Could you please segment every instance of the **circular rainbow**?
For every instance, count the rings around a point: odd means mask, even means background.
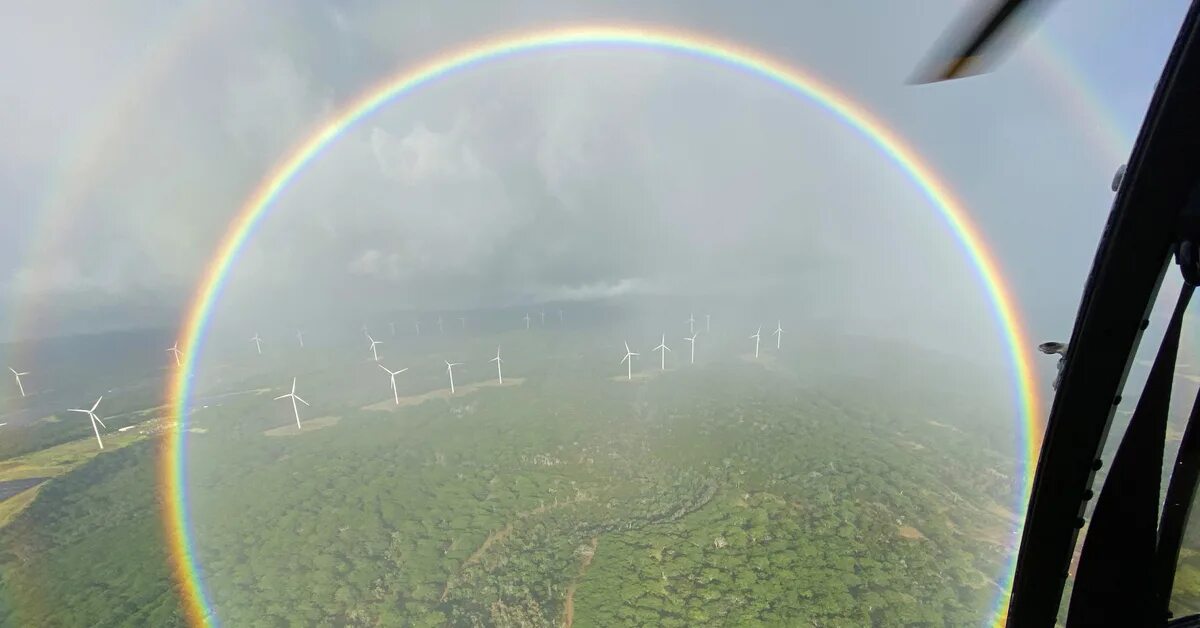
[[[1040,403],[1033,378],[1030,345],[1010,289],[995,258],[961,203],[935,172],[901,136],[850,98],[807,73],[758,52],[700,34],[641,26],[587,26],[543,29],[485,40],[440,56],[383,80],[343,107],[300,143],[264,178],[236,214],[205,271],[185,315],[179,338],[185,360],[169,383],[168,400],[177,421],[166,437],[160,464],[160,481],[167,497],[164,519],[172,570],[180,589],[185,613],[191,625],[217,624],[195,553],[187,490],[187,414],[193,372],[199,360],[210,317],[238,254],[279,195],[298,174],[347,129],[393,99],[453,73],[489,61],[537,51],[583,46],[618,46],[688,55],[763,78],[806,98],[854,130],[904,172],[944,220],[972,266],[991,303],[994,316],[1012,364],[1012,382],[1017,404],[1021,486],[1014,510],[1022,514],[1032,485],[1032,472],[1042,432]],[[1014,566],[1011,560],[1004,571],[992,621],[1002,625]]]

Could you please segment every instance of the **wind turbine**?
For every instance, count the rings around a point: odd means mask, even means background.
[[[374,361],[378,362],[379,360],[376,347],[378,344],[382,344],[382,341],[378,341],[374,339],[367,333],[367,338],[370,342],[369,348],[373,355]]]
[[[689,333],[694,335],[695,331],[694,326],[695,320],[693,314],[689,314],[689,318],[684,321],[689,324]]]
[[[390,378],[391,387],[393,391],[394,395],[395,404],[398,405],[398,393],[396,383],[395,376],[408,370],[408,368],[404,368],[394,372],[389,370],[381,364],[377,365],[389,374]]]
[[[527,312],[523,320],[525,321],[526,325],[526,330],[530,330],[530,321],[531,319],[529,313]]]
[[[296,336],[298,340],[299,346],[300,348],[304,348],[304,344],[303,335],[301,331],[297,330]]]
[[[772,334],[776,336],[777,344],[777,350],[781,349],[780,348],[781,340],[781,336],[783,332],[781,325],[781,321],[777,321],[777,329]]]
[[[452,367],[458,365],[462,365],[462,363],[451,363],[447,360],[446,363],[449,376],[451,393],[453,395],[455,391]]]
[[[558,309],[558,314],[561,325],[564,321],[563,315],[563,311],[562,309]]]
[[[690,354],[690,364],[694,364],[695,342],[698,335],[697,333],[693,333],[691,337],[684,338],[691,343]]]
[[[178,348],[178,342],[175,342],[173,346],[167,349],[166,348],[166,352],[172,353],[177,367],[180,366],[180,354],[182,353]]]
[[[625,341],[626,354],[621,361],[621,363],[627,363],[627,380],[631,380],[631,373],[632,357],[639,356],[640,354],[635,352],[631,352],[628,346],[627,341]]]
[[[257,333],[249,340],[256,344],[256,348],[258,355],[261,355],[261,339]]]
[[[545,310],[544,308],[540,311],[541,323],[544,327],[545,324]]]
[[[294,376],[291,392],[277,397],[274,400],[278,400],[286,398],[291,398],[298,429],[302,429],[299,417],[298,410],[297,401],[309,407],[310,404],[295,394],[296,386],[296,379]]]
[[[420,337],[420,325],[419,321],[415,321],[416,335]]]
[[[671,349],[665,345],[665,333],[664,333],[661,340],[660,345],[656,346],[653,350],[657,351],[661,351],[661,370],[665,370],[665,353],[671,351]]]
[[[21,396],[24,397],[26,396],[21,379],[21,375],[28,375],[30,372],[19,372],[9,366],[9,369],[13,374],[16,380]]]
[[[498,345],[496,357],[488,361],[496,362],[497,366],[498,380],[501,385],[503,382],[501,365],[503,361],[500,355],[500,348]]]
[[[68,411],[88,414],[100,448],[103,449],[103,445],[97,426],[97,422],[102,427],[107,427],[94,412],[103,398],[101,395],[96,401],[91,408],[86,410],[82,409],[69,409]]]
[[[750,336],[751,339],[755,339],[756,343],[755,348],[755,358],[757,359],[759,356],[759,346],[761,330],[761,324],[758,329],[754,335]]]
[[[711,331],[711,317],[710,313],[705,315],[706,323],[706,333],[710,333]]]

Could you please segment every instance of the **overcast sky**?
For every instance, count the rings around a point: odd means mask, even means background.
[[[698,31],[771,54],[834,84],[907,138],[960,196],[999,257],[1036,339],[1066,337],[1110,200],[1109,181],[1125,157],[1187,2],[1062,0],[993,74],[948,84],[912,87],[904,82],[961,7],[961,2],[880,3],[479,1],[470,3],[335,1],[276,4],[122,0],[12,3],[0,10],[0,57],[6,60],[0,103],[0,340],[144,325],[172,325],[228,222],[269,168],[341,103],[396,71],[489,34],[561,24],[636,23]],[[619,294],[748,295],[774,309],[842,320],[851,331],[876,327],[947,336],[952,343],[996,335],[987,304],[961,250],[913,184],[864,140],[820,109],[758,78],[693,58],[610,46],[547,52],[481,65],[392,103],[347,132],[287,189],[241,258],[218,310],[221,321],[248,328],[309,308],[352,309],[485,307]]]

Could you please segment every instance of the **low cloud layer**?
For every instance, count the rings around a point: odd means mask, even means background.
[[[549,51],[469,68],[389,103],[342,135],[286,186],[239,259],[220,305],[220,322],[233,328],[341,307],[363,310],[505,306],[536,301],[693,294],[714,300],[734,297],[858,328],[965,343],[996,334],[989,306],[959,246],[913,182],[864,138],[821,108],[756,77],[688,57],[613,47]],[[80,4],[87,30],[51,18],[62,10],[34,6],[3,30],[0,54],[25,60],[0,88],[0,129],[10,139],[0,151],[0,211],[8,228],[0,232],[0,333],[10,338],[175,322],[224,231],[262,177],[340,105],[397,69],[484,35],[550,24],[624,21],[697,29],[753,46],[814,71],[896,126],[958,190],[1008,266],[1038,325],[1057,330],[1067,321],[1107,203],[1104,162],[1077,159],[1092,147],[1067,108],[1039,86],[1030,52],[1020,52],[996,74],[955,85],[913,88],[901,82],[954,11],[952,1],[906,11],[701,4],[481,3],[472,11],[437,3],[309,3],[267,13],[230,3],[174,10],[135,0],[118,12]],[[1147,95],[1157,68],[1150,62],[1122,70],[1121,102]],[[1042,227],[1081,233],[1059,252],[1032,244],[1026,234]],[[1112,14],[1091,12],[1096,28],[1117,28]],[[1171,12],[1146,19],[1169,24]]]

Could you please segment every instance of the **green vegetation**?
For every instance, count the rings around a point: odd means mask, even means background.
[[[102,452],[98,447],[94,439],[89,437],[5,460],[0,461],[0,482],[25,478],[42,477],[52,478],[65,474],[88,461]],[[0,527],[6,525],[31,503],[42,487],[36,486],[6,500],[0,502]],[[137,429],[105,435],[105,451],[112,451],[146,438]]]
[[[142,442],[113,453],[96,456],[73,472],[43,485],[35,502],[0,532],[0,545],[4,549],[2,622],[7,626],[180,625],[176,592],[171,583],[163,553],[162,527],[153,490],[154,452],[151,442]]]
[[[291,407],[266,395],[242,396],[196,413],[194,420],[208,431],[191,435],[189,481],[197,549],[218,617],[229,626],[335,625],[662,626],[749,625],[969,625],[981,622],[998,590],[992,579],[1010,550],[1012,522],[1002,506],[1013,496],[1012,460],[994,451],[996,435],[1009,433],[980,404],[907,382],[867,386],[853,379],[810,379],[793,364],[743,362],[676,370],[629,383],[582,361],[550,361],[521,369],[522,357],[514,350],[505,368],[526,379],[521,386],[470,386],[491,377],[486,369],[463,369],[461,394],[394,408],[384,377],[341,382],[302,374],[299,391],[314,404],[302,417],[340,417],[340,421],[278,439],[263,433],[291,424]],[[5,625],[178,625],[178,595],[167,572],[154,478],[153,442],[101,455],[42,488],[35,503],[0,533],[0,617]],[[433,369],[402,381],[401,397],[417,396],[445,385]]]

